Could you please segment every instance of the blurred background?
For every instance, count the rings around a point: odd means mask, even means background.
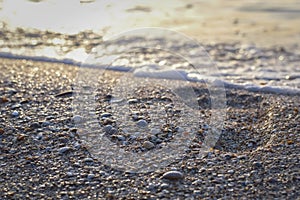
[[[75,34],[88,30],[103,36],[114,34],[134,28],[146,27],[151,26],[163,27],[182,32],[197,39],[201,42],[234,42],[253,43],[266,46],[275,45],[284,45],[299,44],[300,40],[300,0],[274,0],[268,1],[252,0],[248,1],[230,0],[180,0],[164,1],[154,0],[150,1],[132,0],[119,1],[115,0],[108,1],[102,0],[83,0],[79,1],[69,0],[0,0],[1,37],[1,44],[7,42],[4,37],[6,29],[34,29],[66,34]]]

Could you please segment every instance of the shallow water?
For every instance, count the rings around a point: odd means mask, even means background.
[[[48,0],[32,0],[28,1],[2,0],[0,4],[1,33],[0,42],[0,55],[6,57],[23,58],[27,56],[33,59],[78,64],[87,64],[86,60],[94,48],[101,44],[104,50],[113,54],[117,53],[108,49],[125,49],[129,46],[141,42],[136,38],[129,40],[120,40],[115,43],[107,41],[112,35],[135,28],[154,26],[166,28],[183,33],[187,36],[198,40],[206,52],[211,63],[217,65],[219,71],[213,74],[204,62],[196,75],[186,61],[167,58],[164,54],[160,54],[159,61],[142,57],[129,60],[130,56],[116,59],[110,68],[114,70],[131,70],[137,75],[146,75],[163,65],[168,66],[163,73],[170,74],[166,71],[178,70],[187,79],[201,79],[209,74],[213,77],[220,79],[229,85],[248,87],[253,90],[264,88],[268,90],[283,91],[300,88],[299,46],[300,38],[300,2],[295,0],[281,1],[276,0],[267,2],[255,1],[242,2],[237,0],[227,1],[214,0],[210,1],[177,0],[173,1],[154,1],[144,2],[142,6],[139,1],[83,1],[79,2]],[[154,40],[147,39],[150,46],[160,45],[162,49],[168,46],[178,47],[173,53],[179,53],[187,52],[191,55],[199,53],[192,43],[186,44],[180,43],[166,35]],[[143,72],[135,72],[136,67],[147,65]],[[105,63],[97,63],[98,67],[106,67]],[[219,43],[230,43],[222,45],[218,46]],[[239,41],[242,45],[234,44]]]
[[[246,1],[231,0],[231,1],[214,0],[210,1],[198,0],[186,0],[160,1],[156,0],[152,1],[147,1],[142,4],[138,0],[124,1],[121,2],[116,0],[110,1],[99,0],[97,1],[83,0],[74,2],[69,0],[64,1],[54,0],[2,0],[0,3],[0,19],[8,24],[12,27],[23,27],[56,32],[72,34],[87,30],[92,30],[102,35],[107,36],[134,28],[138,28],[150,26],[158,26],[182,32],[203,41],[209,40],[214,41],[240,41],[260,43],[265,45],[272,44],[299,44],[300,34],[300,2],[296,0],[289,0],[285,1],[275,0],[262,2],[258,0]]]

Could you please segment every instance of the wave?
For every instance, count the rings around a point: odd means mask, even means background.
[[[148,65],[145,67],[140,68],[136,68],[128,66],[114,66],[95,64],[91,63],[89,64],[69,58],[65,58],[61,59],[44,56],[38,56],[20,55],[7,52],[0,52],[0,58],[15,59],[22,59],[35,61],[66,64],[80,67],[95,68],[109,70],[127,72],[131,72],[137,77],[143,77],[163,79],[170,79],[183,80],[197,82],[210,82],[219,83],[219,85],[224,85],[225,88],[241,89],[253,92],[259,92],[280,94],[289,95],[300,95],[300,89],[291,87],[283,86],[264,86],[253,84],[242,84],[234,83],[224,80],[220,78],[212,77],[208,77],[198,74],[188,72],[190,71],[172,69],[170,70],[155,70],[157,65]]]

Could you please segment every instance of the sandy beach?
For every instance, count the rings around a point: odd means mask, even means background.
[[[183,0],[163,1],[142,1],[137,0],[123,1],[81,0],[76,2],[49,0],[0,0],[0,199],[181,199],[299,199],[300,195],[300,33],[300,5],[298,0],[246,1],[233,0],[229,1],[216,0],[208,1]]]
[[[285,95],[273,93],[252,92],[245,90],[226,88],[226,118],[223,125],[222,133],[216,145],[207,152],[203,158],[198,156],[203,136],[206,130],[206,126],[201,126],[184,157],[163,168],[147,173],[124,172],[105,165],[98,159],[91,154],[81,141],[78,131],[74,124],[74,118],[72,110],[73,88],[78,67],[64,64],[40,62],[27,60],[17,60],[0,58],[0,106],[1,110],[0,125],[0,184],[0,199],[7,199],[298,199],[300,194],[299,190],[300,176],[299,171],[300,137],[299,114],[300,100],[299,95]],[[113,120],[104,116],[103,112],[108,112],[106,102],[101,100],[109,97],[109,91],[113,86],[113,80],[121,76],[124,72],[115,72],[107,70],[101,80],[102,86],[97,92],[99,99],[99,115],[103,115],[100,123],[105,126],[114,124]],[[209,118],[209,111],[210,105],[204,85],[191,83],[198,96],[198,101],[202,106],[201,110],[203,123]],[[149,151],[156,151],[161,143],[167,143],[173,139],[167,135],[150,141],[153,145]],[[128,135],[124,135],[118,130],[110,135],[112,142],[128,141]],[[127,145],[130,151],[133,144],[142,146],[138,150],[145,151],[149,146],[144,144],[145,139]],[[140,103],[148,93],[135,93],[135,97]],[[174,170],[181,174],[172,178],[168,177],[165,173]],[[150,100],[154,102],[165,101],[161,95]],[[143,89],[152,93],[157,89],[147,87]]]

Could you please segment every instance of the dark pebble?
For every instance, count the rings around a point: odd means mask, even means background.
[[[41,128],[41,126],[39,122],[33,122],[30,126],[30,128],[34,129]]]
[[[261,162],[254,162],[253,165],[255,168],[262,168],[263,166]]]
[[[107,125],[102,129],[108,134],[113,134],[117,133],[117,129],[111,126],[112,125]]]
[[[136,99],[130,99],[127,101],[129,105],[130,104],[138,103],[138,100]]]
[[[184,177],[182,173],[178,171],[169,171],[165,173],[164,173],[162,177],[163,179],[174,180],[179,180],[184,178],[182,177]]]
[[[112,116],[112,114],[110,113],[104,112],[106,113],[102,113],[101,116],[101,118],[106,118]]]

